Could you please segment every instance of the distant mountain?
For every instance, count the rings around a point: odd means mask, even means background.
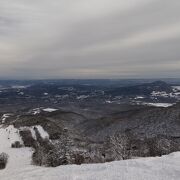
[[[154,91],[163,91],[168,93],[172,92],[172,87],[165,82],[161,81],[156,81],[152,83],[147,83],[139,85],[133,86],[124,87],[116,88],[112,90],[106,92],[106,93],[114,96],[125,95],[149,95]]]

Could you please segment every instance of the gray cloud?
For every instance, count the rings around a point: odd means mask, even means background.
[[[114,0],[60,0],[35,0],[2,0],[0,4],[0,77],[5,78],[112,78],[171,77],[179,77],[180,73],[180,10],[180,2],[177,0],[128,0],[124,1]]]

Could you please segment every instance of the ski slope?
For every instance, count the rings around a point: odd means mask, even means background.
[[[180,152],[173,153],[169,155],[161,157],[143,158],[135,159],[131,160],[121,161],[114,162],[102,164],[76,165],[70,165],[53,168],[40,167],[31,165],[31,161],[32,149],[28,148],[24,148],[16,149],[11,148],[11,143],[17,140],[21,141],[18,130],[13,127],[14,126],[10,126],[6,128],[0,127],[0,152],[6,152],[9,156],[9,161],[5,170],[0,170],[0,180],[180,180]]]

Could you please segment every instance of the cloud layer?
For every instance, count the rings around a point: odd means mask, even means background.
[[[178,0],[128,0],[124,1],[114,0],[36,0],[1,0],[0,5],[0,78],[12,78],[29,79],[33,78],[37,79],[42,78],[141,78],[180,77],[180,1]]]

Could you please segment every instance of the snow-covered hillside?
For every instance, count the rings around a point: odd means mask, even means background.
[[[0,179],[3,180],[179,180],[180,174],[180,152],[173,153],[167,156],[150,158],[143,158],[123,161],[107,163],[103,164],[75,165],[70,165],[53,168],[40,167],[31,165],[31,161],[32,149],[28,148],[19,148],[17,149],[11,148],[11,143],[17,140],[23,143],[19,135],[19,131],[12,126],[6,128],[0,127],[0,152],[6,152],[9,156],[9,161],[5,170],[0,170]]]

